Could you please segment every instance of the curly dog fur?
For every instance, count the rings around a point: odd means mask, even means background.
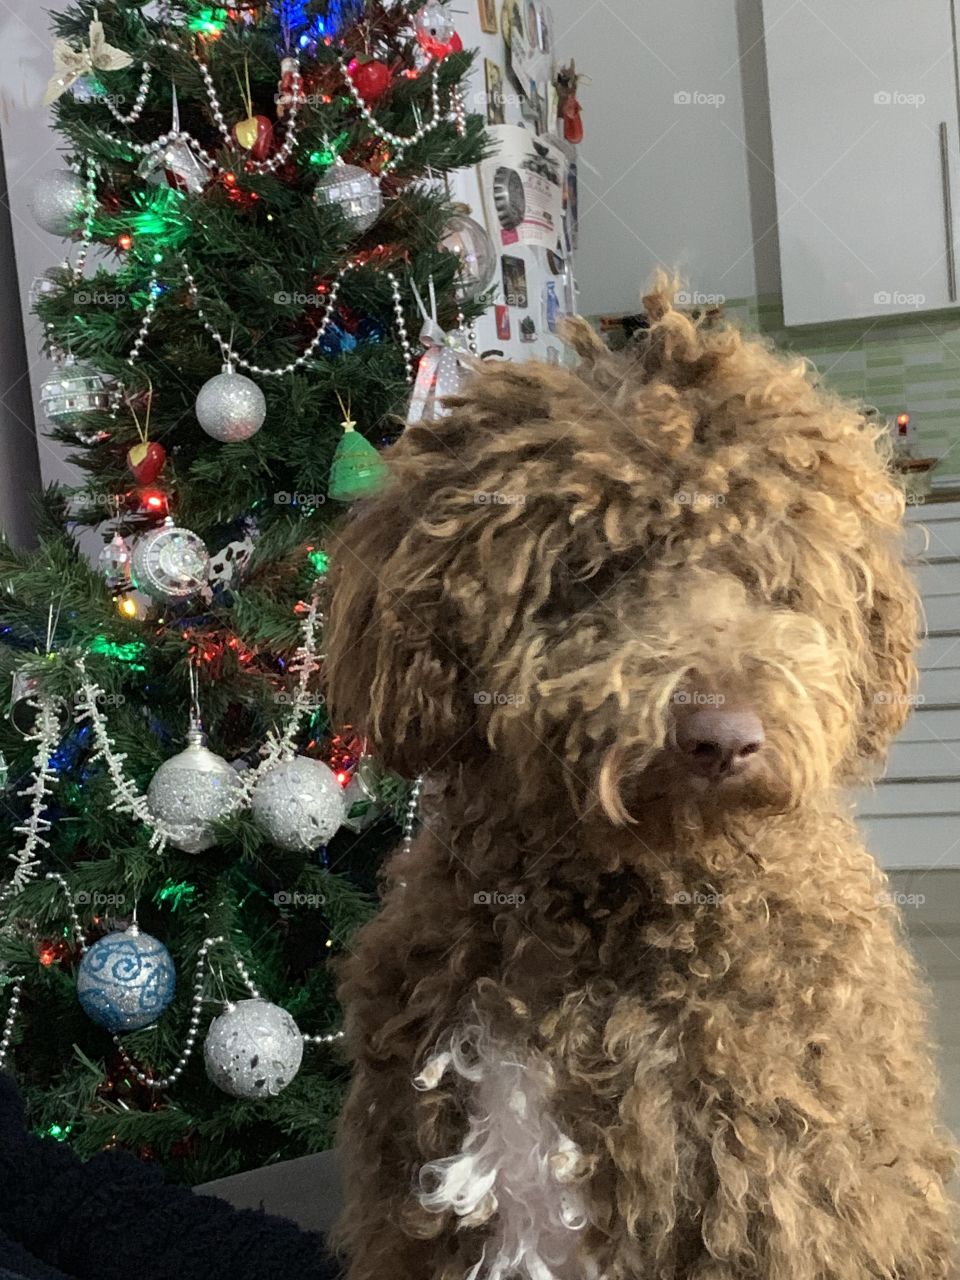
[[[612,357],[582,322],[569,333],[583,358],[577,372],[535,364],[480,367],[443,421],[410,427],[391,451],[392,482],[353,516],[339,536],[328,650],[333,714],[364,729],[388,766],[430,777],[423,834],[389,863],[383,911],[362,932],[341,983],[356,1074],[341,1128],[350,1202],[340,1237],[353,1280],[609,1279],[613,1280],[934,1280],[951,1275],[950,1142],[938,1131],[924,995],[879,871],[847,813],[842,788],[874,770],[905,718],[914,684],[919,605],[900,550],[902,503],[872,422],[816,385],[805,365],[731,329],[700,327],[674,308],[664,280],[645,301],[652,329],[636,354]],[[759,713],[766,739],[743,777],[716,783],[693,776],[676,737],[691,708],[723,702]]]

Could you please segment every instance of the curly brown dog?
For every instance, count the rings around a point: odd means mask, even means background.
[[[674,309],[663,283],[645,300],[652,328],[637,354],[612,357],[582,323],[571,334],[584,359],[576,372],[535,364],[487,364],[439,422],[409,428],[392,451],[393,482],[350,520],[339,540],[328,654],[334,715],[365,730],[386,765],[430,780],[422,835],[389,863],[386,901],[346,964],[342,989],[356,1074],[342,1126],[350,1202],[341,1236],[353,1280],[935,1280],[951,1273],[950,1144],[935,1126],[935,1086],[922,992],[881,875],[848,815],[842,789],[874,767],[905,719],[915,678],[918,601],[900,555],[901,497],[887,470],[876,424],[811,382],[806,366],[732,330],[701,328]]]

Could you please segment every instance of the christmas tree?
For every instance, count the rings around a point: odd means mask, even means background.
[[[34,282],[35,306],[55,368],[41,395],[49,434],[67,444],[84,482],[45,493],[39,549],[0,548],[0,677],[13,692],[0,732],[6,779],[1,819],[8,856],[0,887],[0,1059],[22,1084],[34,1126],[90,1154],[114,1144],[140,1153],[192,1184],[324,1148],[331,1141],[345,1076],[332,962],[372,907],[377,864],[410,813],[411,783],[382,772],[349,726],[329,724],[322,697],[325,540],[333,523],[383,476],[378,449],[397,435],[411,400],[423,326],[436,345],[422,363],[417,413],[430,412],[430,379],[483,306],[469,260],[471,225],[452,209],[444,175],[483,156],[482,123],[464,112],[461,85],[471,63],[443,4],[380,0],[243,0],[229,7],[102,0],[56,14],[52,101],[65,152],[64,168],[39,180],[32,203],[39,226],[72,241],[67,261]],[[80,553],[78,533],[99,532],[101,559]]]

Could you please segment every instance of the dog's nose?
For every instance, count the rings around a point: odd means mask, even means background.
[[[703,776],[718,779],[735,776],[748,768],[752,757],[758,753],[764,742],[764,729],[759,717],[750,709],[728,709],[721,707],[705,707],[693,711],[681,720],[676,731],[677,746],[687,759],[695,772]]]

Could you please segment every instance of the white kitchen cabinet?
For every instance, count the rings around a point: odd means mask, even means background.
[[[785,322],[791,325],[946,308],[957,303],[960,196],[960,100],[958,96],[953,0],[763,0]]]

